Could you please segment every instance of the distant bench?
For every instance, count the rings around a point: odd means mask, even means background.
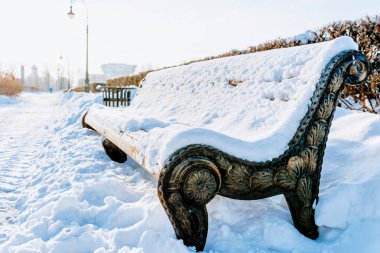
[[[93,105],[83,117],[83,126],[97,131],[106,138],[103,143],[106,152],[112,160],[123,162],[130,157],[158,179],[158,196],[172,224],[177,237],[183,240],[186,245],[195,246],[197,250],[202,250],[206,242],[208,223],[206,204],[212,200],[216,194],[235,199],[248,200],[261,199],[280,194],[285,196],[296,228],[307,237],[314,239],[319,235],[314,219],[315,206],[318,202],[319,183],[325,147],[334,112],[344,85],[358,85],[366,79],[369,71],[369,65],[365,57],[356,50],[357,46],[350,38],[344,37],[333,41],[309,45],[217,59],[159,71],[148,74],[133,104],[127,108],[119,109]]]
[[[107,86],[103,86],[100,88],[103,95],[103,104],[106,106],[114,107],[125,106],[129,106],[135,93],[136,89],[137,88],[125,87],[117,87]]]

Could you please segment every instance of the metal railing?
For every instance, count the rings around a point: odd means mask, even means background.
[[[132,98],[132,93],[135,88],[121,87],[117,87],[103,86],[101,88],[103,95],[103,104],[106,106],[114,107],[125,106],[129,106],[131,102]]]

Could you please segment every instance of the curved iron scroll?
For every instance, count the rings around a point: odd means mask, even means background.
[[[269,161],[260,162],[248,161],[232,156],[212,147],[203,145],[191,145],[183,148],[174,153],[166,162],[160,174],[158,185],[158,192],[160,200],[173,226],[178,238],[183,239],[186,245],[195,246],[198,251],[203,250],[206,240],[208,226],[206,204],[217,194],[234,199],[251,200],[259,199],[281,194],[285,196],[296,228],[307,237],[314,239],[318,237],[318,228],[315,223],[313,203],[318,203],[319,184],[324,152],[330,127],[338,100],[345,85],[356,85],[365,81],[370,71],[370,66],[364,55],[356,51],[350,50],[336,55],[327,65],[323,71],[310,102],[308,111],[302,120],[295,134],[288,145],[288,149],[280,156]]]

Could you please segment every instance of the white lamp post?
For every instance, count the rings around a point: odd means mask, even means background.
[[[88,63],[88,44],[89,38],[88,33],[89,35],[88,22],[88,8],[86,2],[83,0],[82,1],[86,9],[86,65],[85,84],[85,92],[89,93],[89,80]],[[67,14],[70,19],[72,19],[75,17],[75,13],[72,10],[72,6],[73,2],[72,0],[70,6],[70,10]]]

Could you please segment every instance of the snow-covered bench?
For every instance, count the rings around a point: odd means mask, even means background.
[[[357,51],[357,45],[347,36],[328,42],[217,59],[149,73],[131,106],[127,108],[109,108],[99,105],[92,106],[83,118],[84,126],[94,129],[107,139],[102,143],[108,155],[115,161],[123,162],[129,156],[158,179],[158,196],[173,226],[178,238],[182,238],[186,245],[193,245],[198,250],[203,250],[206,241],[208,226],[206,205],[217,194],[234,199],[253,200],[284,194],[296,228],[307,237],[314,239],[318,237],[318,230],[314,220],[314,209],[318,199],[319,180],[327,137],[337,102],[344,85],[356,85],[365,80],[369,71],[369,65],[365,57]]]

